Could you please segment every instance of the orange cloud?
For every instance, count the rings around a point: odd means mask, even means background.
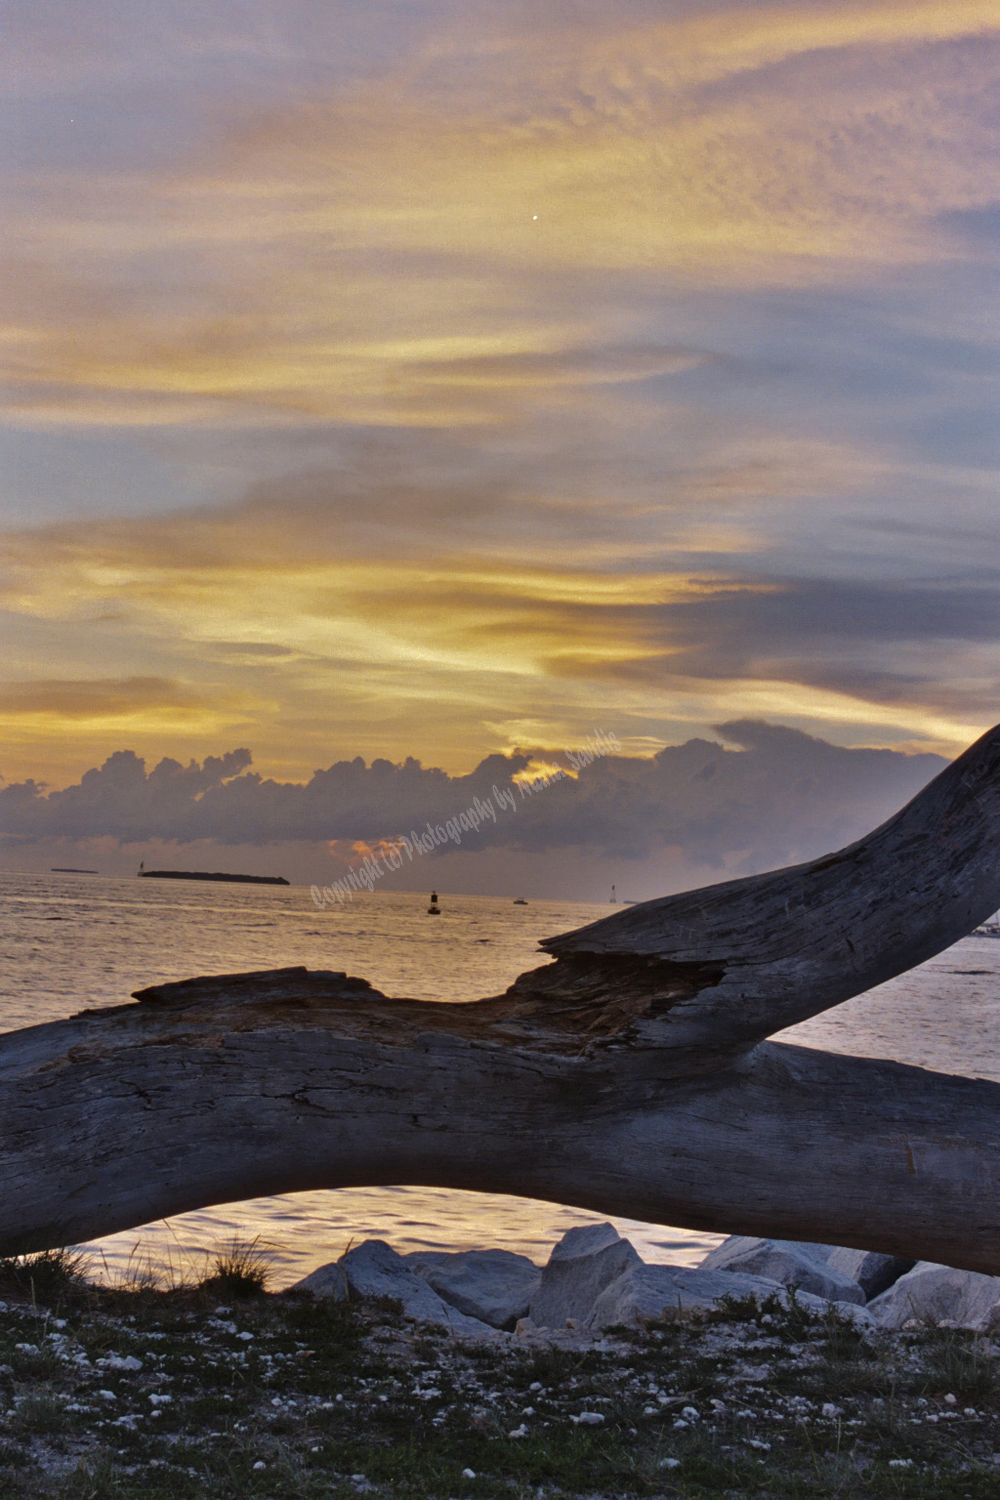
[[[978,705],[990,700],[989,621],[960,588],[939,594],[872,584],[846,586],[768,577],[752,554],[695,570],[651,566],[642,536],[610,566],[599,535],[575,557],[534,555],[530,537],[501,549],[487,538],[461,552],[446,534],[410,556],[404,540],[393,550],[380,532],[341,548],[339,523],[326,529],[315,506],[307,523],[291,509],[259,503],[230,511],[105,527],[64,526],[8,539],[17,574],[3,596],[9,618],[31,622],[33,647],[16,658],[21,682],[0,696],[0,719],[11,728],[11,754],[26,756],[30,739],[118,749],[122,729],[139,753],[188,755],[205,746],[205,735],[251,743],[259,764],[297,777],[339,755],[418,755],[458,770],[494,750],[523,745],[557,752],[591,729],[595,709],[627,746],[646,747],[669,723],[684,728],[734,716],[770,716],[958,748],[980,728]],[[171,663],[170,674],[128,672],[108,680],[107,665],[144,658]],[[900,675],[901,639],[914,641],[907,675]],[[64,663],[58,679],[46,667],[46,656]],[[955,640],[946,666],[939,636]]]

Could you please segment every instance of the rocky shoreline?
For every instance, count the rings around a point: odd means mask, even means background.
[[[507,1333],[521,1339],[567,1332],[595,1336],[610,1327],[637,1326],[677,1314],[717,1310],[733,1299],[795,1301],[820,1316],[834,1309],[860,1326],[890,1330],[933,1323],[991,1334],[1000,1327],[1000,1278],[877,1253],[824,1245],[733,1236],[710,1252],[698,1267],[644,1263],[630,1242],[607,1223],[573,1228],[560,1239],[543,1268],[524,1256],[500,1249],[399,1254],[383,1241],[367,1240],[298,1282],[290,1291],[335,1300],[393,1298],[409,1319],[438,1325],[465,1338]]]
[[[542,1268],[502,1250],[400,1256],[378,1240],[359,1245],[291,1290],[268,1295],[252,1252],[225,1255],[202,1284],[159,1289],[141,1282],[96,1287],[60,1254],[0,1262],[0,1500],[405,1500],[877,1500],[995,1500],[1000,1490],[1000,1348],[992,1338],[993,1279],[919,1266],[906,1270],[824,1247],[732,1239],[699,1268],[647,1267],[610,1225],[570,1230]]]

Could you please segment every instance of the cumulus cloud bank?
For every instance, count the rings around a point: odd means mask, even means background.
[[[488,756],[467,775],[453,776],[415,760],[343,760],[314,773],[307,783],[279,782],[250,771],[251,751],[242,748],[186,765],[167,757],[150,770],[133,751],[118,751],[67,789],[49,791],[31,779],[0,790],[0,842],[9,850],[53,839],[116,839],[120,844],[213,842],[219,845],[370,844],[406,837],[455,818],[478,799],[495,810],[478,828],[461,832],[465,852],[499,849],[537,854],[587,848],[620,858],[642,860],[665,849],[677,850],[689,864],[737,874],[793,862],[837,847],[875,826],[910,798],[947,763],[938,755],[836,746],[793,729],[748,719],[718,725],[721,742],[696,737],[646,758],[612,755],[545,756],[543,774],[529,752]]]

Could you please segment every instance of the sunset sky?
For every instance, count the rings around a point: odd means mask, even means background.
[[[767,720],[833,743],[952,755],[1000,716],[1000,508],[997,504],[1000,12],[985,0],[683,4],[676,0],[243,0],[38,0],[7,9],[0,59],[4,246],[1,413],[4,644],[2,776],[64,787],[117,751],[189,761],[247,746],[261,775],[300,782],[338,759],[412,758],[461,776],[494,752],[562,750],[601,728],[641,757],[734,720]]]

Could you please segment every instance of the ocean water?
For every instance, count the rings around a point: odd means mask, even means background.
[[[518,974],[547,960],[537,952],[538,939],[583,925],[610,912],[607,905],[539,901],[516,907],[511,900],[441,894],[442,916],[426,916],[427,897],[380,891],[339,907],[316,908],[306,887],[255,887],[73,875],[0,874],[0,1031],[61,1019],[87,1007],[123,1003],[135,989],[167,980],[300,964],[358,974],[389,994],[449,1003],[501,993]],[[501,1246],[543,1261],[566,1228],[602,1217],[575,1208],[512,1197],[402,1186],[290,1194],[220,1205],[105,1238],[86,1247],[94,1276],[106,1278],[149,1267],[167,1277],[200,1275],[213,1251],[231,1241],[255,1239],[270,1255],[274,1287],[289,1284],[366,1237],[382,1238],[400,1251]],[[924,965],[782,1035],[782,1039],[839,1052],[880,1057],[1000,1081],[1000,940],[971,936]],[[614,1218],[646,1260],[696,1264],[720,1236]]]

